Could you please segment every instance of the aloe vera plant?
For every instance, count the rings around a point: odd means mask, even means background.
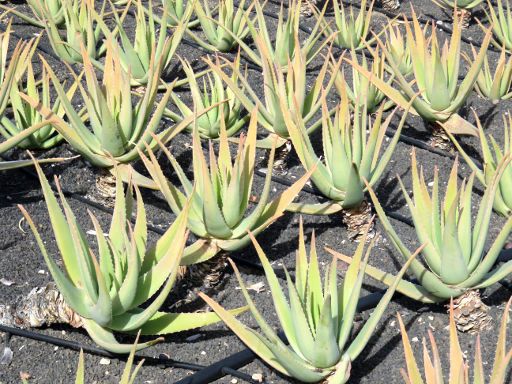
[[[197,19],[190,20],[189,15],[193,12],[194,4],[194,0],[190,1],[178,0],[161,0],[161,8],[165,16],[160,17],[155,15],[153,16],[156,21],[161,24],[162,28],[168,27],[171,28],[177,27],[181,24],[185,24],[189,28],[193,28],[199,25],[199,20]],[[153,11],[149,8],[145,10],[148,14]]]
[[[487,0],[488,6],[484,11],[489,22],[492,27],[493,35],[493,44],[498,47],[505,47],[508,51],[512,51],[512,14],[509,1],[505,1],[506,7],[503,6],[503,0],[496,0],[497,11],[494,7],[493,4],[490,0]],[[479,22],[480,26],[484,28],[482,24]]]
[[[390,20],[385,30],[385,44],[386,48],[392,57],[398,68],[400,73],[405,77],[409,76],[413,71],[413,66],[411,52],[405,37],[402,33],[399,26],[394,26]]]
[[[503,115],[503,133],[504,145],[502,149],[491,134],[487,138],[480,120],[474,111],[476,122],[479,132],[479,138],[483,161],[483,169],[480,168],[464,149],[453,135],[448,134],[450,138],[467,164],[475,174],[477,178],[486,188],[490,187],[502,161],[506,157],[511,155],[512,151],[512,118],[508,115]],[[512,212],[512,197],[509,191],[512,186],[512,167],[509,163],[504,169],[496,189],[493,206],[495,211],[505,217],[511,216]]]
[[[280,68],[274,61],[260,37],[256,37],[255,43],[262,53],[262,70],[264,93],[264,101],[260,97],[250,84],[249,80],[237,67],[236,63],[232,63],[225,59],[223,61],[237,77],[240,84],[233,81],[224,71],[221,65],[215,64],[209,59],[205,59],[214,72],[220,76],[247,111],[254,111],[257,107],[258,122],[270,135],[258,141],[258,147],[269,149],[277,138],[277,146],[281,146],[287,142],[289,135],[282,109],[279,101],[285,102],[288,109],[293,110],[297,109],[299,115],[305,124],[311,123],[317,112],[321,109],[322,99],[322,87],[327,94],[334,84],[342,62],[340,58],[335,64],[326,59],[311,87],[308,89],[306,76],[307,58],[305,53],[300,51],[290,60],[285,68]],[[321,123],[320,119],[309,126],[308,132],[312,132],[319,127]]]
[[[29,137],[42,127],[46,126],[49,122],[44,121],[39,124],[34,125],[7,139],[0,144],[0,155],[8,151],[16,146],[21,142]],[[18,160],[0,161],[0,171],[9,170],[33,165],[34,161],[27,159]],[[46,163],[51,163],[63,161],[68,160],[68,158],[46,158],[44,159],[38,159],[37,162],[41,164]]]
[[[271,172],[274,155],[274,147],[270,155],[267,175],[258,201],[255,207],[249,211],[254,173],[256,149],[257,111],[253,111],[247,134],[241,136],[236,156],[232,160],[225,128],[222,123],[219,144],[219,155],[215,156],[213,148],[210,144],[209,166],[202,150],[200,138],[197,130],[194,131],[193,142],[193,161],[194,181],[189,180],[182,168],[168,149],[161,145],[161,149],[169,161],[177,175],[183,188],[183,192],[166,178],[154,154],[148,150],[149,156],[140,155],[151,176],[164,196],[172,211],[178,214],[184,210],[186,200],[191,199],[188,222],[188,227],[200,240],[188,247],[182,260],[182,264],[198,263],[209,259],[222,250],[233,251],[245,247],[250,241],[248,231],[258,234],[278,219],[304,186],[311,173],[307,173],[280,195],[271,200]]]
[[[48,126],[48,121],[35,121],[30,125],[28,124],[21,130],[16,129],[11,132],[7,131],[3,132],[2,127],[7,118],[4,114],[7,106],[11,104],[15,108],[10,96],[13,94],[18,95],[15,89],[18,81],[28,66],[36,48],[38,39],[33,39],[28,42],[19,41],[12,52],[9,52],[9,47],[11,32],[11,22],[9,22],[5,31],[0,36],[0,134],[4,135],[6,140],[0,143],[0,155],[18,145],[22,145],[33,137],[38,135],[38,131],[43,127]],[[0,161],[0,170],[7,170],[27,166],[32,164],[32,160],[15,160],[13,161]],[[55,162],[65,160],[62,158],[50,158],[52,159],[38,160],[43,163],[50,162]]]
[[[439,199],[439,182],[437,168],[435,170],[431,196],[422,172],[418,170],[415,154],[413,151],[412,165],[413,198],[411,199],[400,179],[400,184],[414,223],[415,230],[419,241],[426,244],[422,254],[425,262],[415,261],[411,264],[411,270],[417,282],[402,280],[396,290],[416,300],[429,303],[440,302],[459,297],[469,291],[487,287],[497,282],[512,272],[512,260],[498,266],[494,266],[512,228],[512,216],[507,220],[487,251],[484,251],[488,235],[494,197],[504,170],[510,162],[510,158],[505,158],[499,165],[483,196],[475,220],[472,215],[472,193],[474,178],[474,173],[458,187],[457,175],[458,161],[454,163],[448,182],[443,203]],[[389,221],[373,190],[368,188],[373,203],[386,233],[394,246],[406,261],[411,253],[403,243]],[[389,286],[393,282],[393,276],[374,267],[368,266],[365,273]]]
[[[24,92],[34,100],[50,109],[55,115],[62,119],[65,115],[65,111],[62,105],[58,99],[51,105],[50,82],[46,71],[43,67],[41,81],[39,85],[34,75],[33,68],[29,60],[25,77],[13,85],[10,92],[10,103],[14,117],[13,121],[6,116],[0,117],[0,134],[6,139],[12,137],[30,127],[42,123],[43,119],[40,113],[21,98],[20,94]],[[17,144],[18,147],[26,149],[49,149],[61,142],[63,138],[52,126],[48,121],[48,123]],[[68,89],[66,93],[67,97],[71,100],[77,88],[78,84],[75,81]]]
[[[6,107],[9,106],[11,89],[20,79],[26,71],[29,63],[33,58],[34,54],[39,42],[40,36],[31,39],[27,42],[19,40],[14,47],[13,51],[10,51],[12,31],[12,19],[10,19],[7,24],[4,31],[0,33],[0,117],[4,112]],[[7,14],[0,15],[0,21]]]
[[[40,102],[24,94],[20,96],[40,112],[76,151],[96,167],[111,169],[116,165],[125,181],[130,174],[136,183],[148,187],[154,187],[154,183],[134,171],[129,163],[139,157],[139,150],[144,150],[146,145],[155,148],[156,142],[151,135],[158,127],[172,91],[169,87],[159,102],[156,101],[160,79],[159,75],[163,61],[161,57],[156,63],[153,55],[151,62],[148,82],[142,95],[135,95],[130,88],[130,72],[125,70],[120,61],[119,49],[114,41],[109,40],[102,82],[99,81],[87,53],[83,49],[83,57],[85,77],[85,86],[81,84],[77,75],[71,72],[78,84],[92,132],[76,111],[62,85],[48,63],[41,57],[43,64],[48,73],[67,117],[67,121],[58,116]],[[189,124],[190,120],[186,119],[179,124],[171,126],[159,132],[158,137],[166,143]]]
[[[444,361],[448,362],[450,375],[447,383],[452,384],[458,383],[463,384],[482,384],[486,383],[493,384],[505,384],[507,380],[507,368],[512,358],[512,349],[507,350],[506,339],[509,317],[509,312],[512,300],[509,300],[505,308],[501,321],[494,360],[490,377],[485,374],[480,344],[480,335],[477,337],[474,356],[474,370],[471,376],[469,364],[465,354],[462,350],[458,339],[454,316],[454,306],[452,301],[450,307],[449,339],[450,351],[449,358]],[[398,317],[402,338],[407,370],[400,369],[405,382],[411,384],[435,384],[443,382],[443,361],[439,355],[437,345],[432,332],[428,330],[431,351],[428,351],[427,342],[423,338],[424,360],[424,381],[421,374],[410,343],[408,335],[399,313]],[[469,380],[472,375],[473,381]]]
[[[347,382],[350,376],[351,363],[359,356],[368,342],[393,295],[398,279],[384,295],[364,325],[356,335],[352,335],[354,319],[361,290],[365,268],[374,243],[365,251],[365,240],[360,243],[354,255],[354,261],[347,271],[343,282],[338,284],[336,257],[325,272],[323,283],[320,274],[320,267],[315,246],[315,238],[313,233],[309,258],[306,249],[303,230],[301,221],[294,282],[285,268],[288,296],[288,300],[267,257],[255,239],[251,237],[263,267],[272,296],[274,306],[282,329],[290,345],[284,343],[273,329],[266,321],[251,298],[236,266],[231,262],[247,304],[262,333],[247,327],[205,294],[199,294],[212,308],[232,331],[256,354],[273,368],[283,374],[308,383],[322,382],[332,384],[342,384]],[[408,267],[407,263],[400,272],[400,277]]]
[[[179,110],[178,114],[166,108],[163,115],[177,122],[181,122],[184,118],[194,118],[194,111],[209,109],[209,111],[202,115],[197,117],[186,129],[192,131],[195,125],[201,138],[218,139],[220,136],[221,124],[225,125],[226,133],[229,138],[238,132],[249,120],[249,114],[244,114],[244,109],[240,101],[229,87],[225,87],[221,77],[216,73],[206,73],[202,78],[202,87],[199,86],[196,76],[190,64],[186,61],[182,61],[183,70],[185,71],[193,102],[192,109],[184,103],[176,93],[172,93],[171,97],[174,103]],[[238,76],[240,60],[239,54],[233,63],[234,70],[230,79],[234,84],[238,84]],[[218,58],[215,65],[220,65]]]
[[[395,111],[384,120],[383,115],[385,107],[380,107],[373,121],[368,117],[366,104],[362,103],[355,104],[353,114],[350,109],[348,98],[342,88],[341,102],[335,110],[334,120],[332,120],[324,97],[322,112],[322,144],[323,152],[320,157],[316,154],[305,126],[299,116],[289,113],[284,104],[282,106],[286,123],[291,140],[298,156],[305,169],[310,170],[317,168],[312,174],[311,179],[314,184],[329,201],[322,203],[309,204],[305,203],[295,203],[290,205],[288,210],[310,214],[331,214],[345,209],[358,207],[364,200],[366,188],[363,181],[367,179],[370,185],[374,185],[380,178],[390,160],[397,143],[407,115],[407,110],[403,115],[393,137],[385,151],[381,154],[383,140],[393,118]]]
[[[333,6],[335,26],[333,26],[317,12],[317,17],[321,20],[325,36],[334,36],[333,42],[340,47],[349,49],[360,50],[371,44],[375,41],[375,37],[368,37],[371,33],[371,23],[373,12],[373,7],[375,0],[372,0],[367,10],[367,0],[361,0],[359,7],[360,9],[359,14],[355,17],[353,6],[350,6],[350,10],[348,13],[342,2],[338,0],[333,0]]]
[[[151,247],[147,247],[147,228],[145,208],[138,188],[129,183],[125,194],[119,173],[116,182],[116,200],[109,232],[105,234],[95,214],[88,212],[96,235],[94,247],[85,231],[78,222],[64,196],[56,179],[62,210],[41,168],[35,163],[59,251],[65,268],[64,272],[48,253],[36,225],[23,207],[19,206],[31,228],[51,275],[69,307],[81,317],[83,326],[96,344],[109,351],[116,353],[128,353],[133,346],[120,343],[114,338],[114,332],[134,333],[139,332],[143,335],[160,335],[192,329],[219,321],[213,313],[168,313],[159,311],[175,282],[187,237],[186,223],[189,211],[187,204],[171,226]],[[137,344],[136,350],[151,346],[162,339],[157,339]],[[135,207],[136,217],[133,225],[129,222]]]
[[[481,96],[490,100],[496,105],[501,100],[507,100],[512,98],[512,58],[507,59],[506,49],[502,48],[500,56],[496,65],[495,71],[491,73],[488,57],[486,56],[482,69],[477,78],[475,85],[475,89]],[[476,51],[472,46],[473,59],[466,55],[466,59],[469,63],[476,58]]]
[[[297,55],[304,56],[307,65],[317,56],[324,46],[328,43],[329,39],[325,39],[321,42],[323,33],[321,26],[322,17],[325,11],[325,6],[317,21],[306,39],[302,43],[299,39],[299,35],[300,13],[302,0],[289,0],[287,15],[285,19],[283,4],[281,7],[278,16],[278,23],[276,28],[274,43],[270,37],[269,28],[266,22],[263,8],[259,1],[254,1],[254,8],[256,15],[254,19],[250,19],[248,14],[246,15],[247,25],[249,28],[252,39],[260,41],[255,51],[241,39],[233,34],[230,34],[238,43],[245,52],[251,61],[262,68],[268,60],[283,68],[287,68],[289,60],[293,60]]]
[[[120,17],[113,11],[116,22],[116,27],[115,31],[119,36],[119,48],[117,53],[121,64],[126,71],[129,71],[132,85],[147,85],[151,80],[150,75],[152,72],[151,67],[153,63],[162,63],[158,65],[159,72],[158,75],[165,80],[170,79],[173,65],[171,63],[175,56],[176,51],[186,30],[186,25],[192,13],[191,8],[174,29],[172,35],[168,37],[166,27],[158,29],[152,10],[152,1],[148,2],[148,10],[146,11],[140,0],[136,1],[137,10],[135,24],[135,34],[133,44],[123,26],[123,21],[127,13],[130,9],[130,3],[125,9],[123,13]],[[110,35],[109,29],[103,20],[98,19],[98,23],[101,27],[105,35]],[[167,17],[167,12],[164,8],[163,18]]]
[[[377,87],[357,70],[352,67],[352,86],[350,87],[345,79],[344,69],[339,73],[335,82],[335,87],[341,97],[348,97],[353,105],[360,104],[365,106],[367,113],[375,113],[383,102],[384,110],[390,109],[394,103],[390,100],[386,100],[386,95]],[[373,76],[378,77],[383,81],[390,85],[393,81],[393,74],[386,79],[386,65],[385,58],[381,57],[379,49],[376,49],[373,62],[369,65],[367,58],[363,55],[360,63],[361,67],[370,72]],[[358,61],[356,52],[351,49],[351,57],[353,61]]]
[[[44,19],[49,16],[51,17],[53,23],[59,28],[65,25],[66,19],[65,20],[62,0],[26,0],[33,14],[32,17],[23,12],[18,11],[16,8],[11,8],[0,4],[0,8],[20,18],[30,24],[41,28],[45,28],[45,24]]]
[[[246,0],[242,0],[235,9],[234,0],[222,0],[218,2],[216,7],[217,19],[213,18],[214,11],[210,7],[208,0],[196,1],[194,10],[203,33],[206,37],[206,41],[189,30],[188,32],[195,42],[207,50],[225,52],[229,52],[235,49],[238,45],[238,41],[243,40],[249,35],[250,30],[247,24],[249,14],[253,8],[254,2],[245,10]]]
[[[96,20],[105,18],[105,3],[104,1],[99,13],[95,10],[95,0],[62,0],[62,9],[64,21],[63,25],[53,18],[53,13],[45,8],[41,8],[42,15],[41,19],[47,33],[51,46],[58,57],[64,61],[71,64],[83,62],[82,47],[83,45],[90,60],[95,60],[102,56],[105,52],[106,47],[102,42],[102,30]],[[64,29],[64,38],[60,33],[59,28]]]
[[[491,36],[491,29],[487,31],[479,52],[469,68],[463,81],[459,83],[461,39],[461,28],[458,22],[458,16],[455,15],[452,37],[441,49],[437,37],[435,23],[431,26],[431,36],[427,35],[428,25],[422,28],[412,8],[412,27],[405,21],[407,41],[411,54],[415,81],[417,89],[413,87],[411,82],[401,73],[399,64],[379,38],[377,40],[395,76],[395,83],[399,86],[399,90],[392,87],[352,60],[346,60],[398,105],[405,108],[412,99],[413,111],[427,121],[440,124],[454,134],[463,134],[476,135],[476,128],[457,114],[471,92],[482,67]]]

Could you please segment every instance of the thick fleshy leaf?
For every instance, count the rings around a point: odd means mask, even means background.
[[[89,335],[96,344],[101,347],[105,349],[114,353],[125,354],[129,354],[134,346],[131,344],[123,344],[118,342],[110,331],[106,329],[101,327],[94,322],[89,320],[84,319],[84,327],[87,331]],[[163,338],[158,338],[148,342],[136,344],[135,348],[138,350],[144,349],[164,340]]]

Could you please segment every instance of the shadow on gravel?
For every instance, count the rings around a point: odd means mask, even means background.
[[[351,370],[352,374],[350,378],[350,383],[356,384],[361,383],[363,379],[373,371],[381,362],[387,358],[391,351],[397,348],[401,348],[401,334],[399,333],[390,338],[385,344],[376,351],[365,357],[364,351],[354,363]],[[372,345],[376,344],[380,338],[387,330],[386,326],[391,319],[395,318],[396,314],[390,315],[386,318],[381,320],[379,328],[375,331],[366,348],[370,349]],[[405,324],[406,329],[409,329],[414,322],[421,314],[417,313],[408,320]],[[402,363],[403,362],[397,362],[397,373]]]
[[[376,194],[379,196],[379,201],[383,208],[390,212],[395,212],[399,210],[406,205],[406,201],[400,188],[397,175],[392,173],[389,171],[382,177],[380,181],[375,189]],[[399,176],[402,178],[410,171],[410,165],[409,168]]]

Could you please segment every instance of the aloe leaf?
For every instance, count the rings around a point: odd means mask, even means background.
[[[172,225],[160,239],[156,244],[154,248],[148,251],[150,257],[146,258],[142,267],[142,271],[147,271],[139,277],[137,285],[137,294],[132,305],[132,308],[141,304],[154,294],[162,285],[165,281],[173,279],[183,254],[188,235],[186,231],[186,220],[188,212],[188,205],[186,205],[184,210],[178,216]],[[166,247],[162,247],[163,243],[165,238]]]
[[[330,215],[339,212],[343,209],[339,203],[330,201],[331,202],[319,203],[292,203],[285,209],[289,212],[293,212],[311,215]]]
[[[408,378],[411,383],[420,384],[424,383],[422,378],[418,367],[414,355],[407,333],[400,314],[397,315],[400,328],[404,350],[405,359],[407,368]]]
[[[467,279],[469,273],[458,236],[457,231],[456,211],[458,208],[456,203],[454,203],[448,213],[445,219],[445,225],[443,235],[443,240],[441,248],[441,271],[440,275],[443,282],[450,285],[456,285]]]
[[[105,349],[114,353],[127,354],[131,351],[134,346],[131,344],[122,344],[117,341],[112,333],[106,329],[98,325],[93,321],[83,319],[84,327],[87,331],[89,335],[96,344]],[[135,347],[137,351],[154,345],[159,342],[163,341],[163,338],[158,338],[151,341],[143,343],[138,343]]]
[[[214,312],[178,313],[156,312],[140,329],[141,335],[159,335],[175,333],[203,327],[221,321],[220,317]],[[246,311],[248,307],[242,307],[228,311],[233,315],[236,316]]]
[[[461,292],[442,283],[442,281],[434,274],[423,266],[418,260],[412,259],[411,262],[411,269],[421,285],[433,295],[444,298],[448,298],[459,294]],[[411,254],[400,239],[389,221],[372,188],[367,185],[368,191],[374,204],[376,210],[384,228],[396,248],[404,258],[409,259]]]
[[[267,257],[254,236],[250,232],[250,236],[259,258],[264,269],[266,278],[270,288],[273,301],[279,320],[288,341],[296,353],[301,353],[299,347],[294,328],[293,327],[292,316],[289,305],[286,299],[286,297],[279,283],[279,281]]]
[[[227,326],[252,350],[268,364],[278,371],[288,375],[291,373],[283,366],[279,360],[279,356],[267,344],[262,341],[262,337],[252,330],[244,325],[225,309],[209,297],[201,292],[198,294],[218,315]]]
[[[392,285],[388,289],[374,310],[365,324],[346,351],[346,352],[350,357],[352,361],[362,352],[369,340],[382,316],[394,293],[398,284],[416,256],[421,252],[423,245],[415,251],[415,252],[406,262],[399,272]]]
[[[396,289],[399,292],[415,300],[426,303],[435,303],[439,301],[439,299],[426,290],[420,285],[415,284],[405,280],[401,280]],[[365,273],[375,279],[383,283],[388,286],[392,284],[396,277],[392,274],[381,270],[370,265],[365,266]],[[344,255],[326,247],[325,249],[334,256],[347,263],[353,264],[353,258]]]
[[[336,331],[333,326],[331,308],[331,298],[328,294],[324,301],[316,329],[315,346],[316,357],[313,363],[316,366],[323,368],[329,368],[338,362],[341,356],[340,349],[339,351],[336,335]]]
[[[200,239],[185,248],[183,256],[180,265],[188,265],[201,263],[206,261],[212,258],[218,254],[222,250],[217,243],[210,240]]]
[[[19,205],[19,208],[27,221],[33,232],[42,254],[54,281],[65,299],[67,304],[77,313],[84,317],[91,317],[91,308],[87,302],[83,291],[77,288],[60,269],[53,259],[48,254],[36,226],[31,218],[23,207]]]

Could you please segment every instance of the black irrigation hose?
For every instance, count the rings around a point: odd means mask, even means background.
[[[232,374],[233,372],[237,372],[236,370],[245,366],[252,362],[257,356],[248,348],[231,355],[224,359],[220,360],[201,370],[174,383],[175,384],[199,384],[210,383],[225,376],[227,374]],[[256,383],[251,376],[250,382]],[[230,372],[225,372],[227,367]]]
[[[126,360],[126,355],[118,355],[99,348],[81,343],[47,335],[29,330],[10,327],[4,325],[0,325],[0,332],[5,333],[5,338],[4,347],[9,347],[12,335],[46,343],[68,349],[78,351],[82,350],[86,353],[98,356],[122,360]],[[144,360],[144,366],[158,366],[164,368],[184,369],[198,372],[208,368],[207,366],[191,363],[177,361],[169,358],[162,354],[158,358],[137,353],[135,355],[135,361],[139,361]],[[220,368],[224,374],[232,376],[253,384],[257,384],[257,381],[253,380],[251,376],[245,373],[237,371],[230,366],[224,366]],[[209,382],[201,382],[204,384]]]
[[[0,325],[0,332],[7,333],[7,341],[13,335],[38,341],[77,351],[83,350],[86,353],[104,357],[121,359],[126,358],[126,355],[115,354],[99,348],[78,342],[51,336],[29,330]],[[150,365],[168,367],[198,371],[203,370],[205,366],[196,364],[177,361],[163,356],[157,358],[136,353],[135,358],[139,361],[143,359],[145,360],[144,365]]]

